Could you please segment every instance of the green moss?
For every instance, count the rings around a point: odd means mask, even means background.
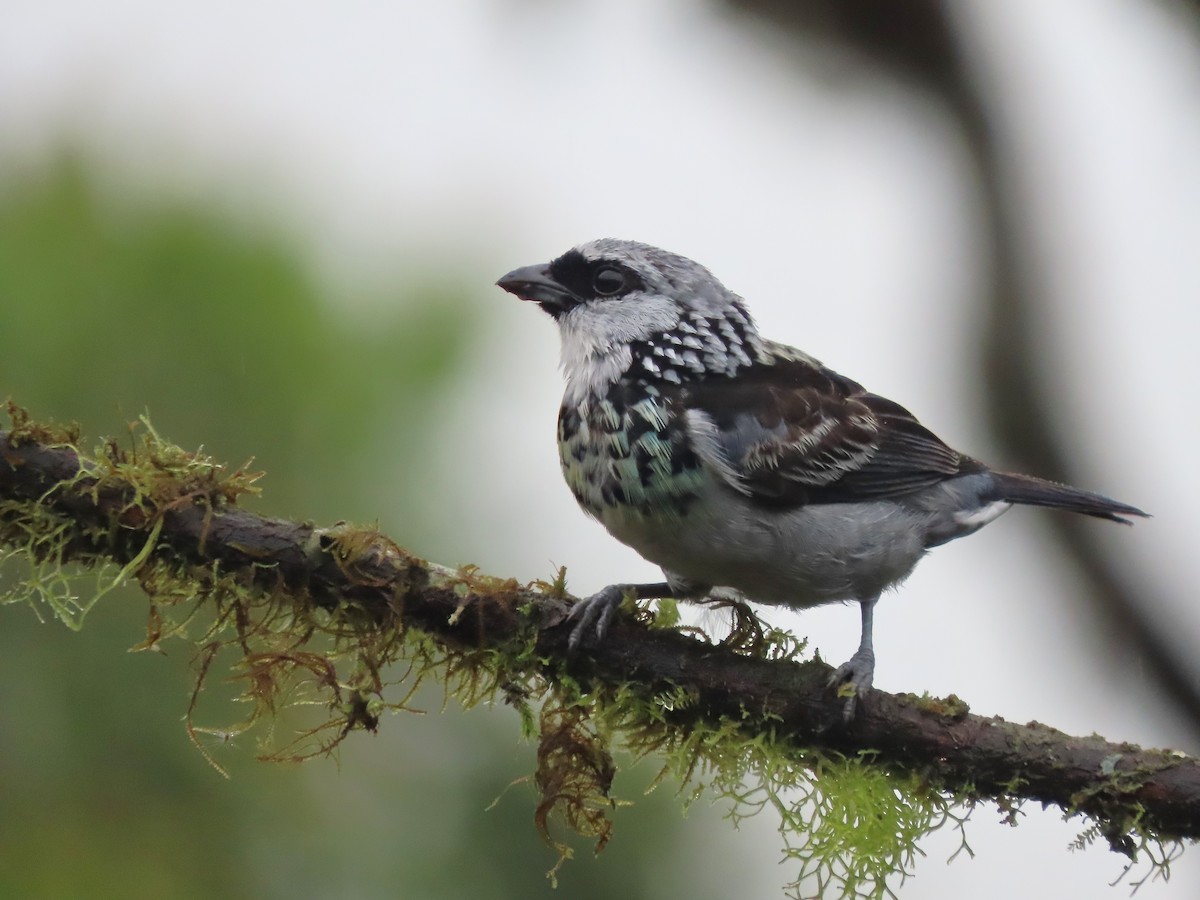
[[[846,757],[779,737],[769,715],[750,709],[716,722],[697,713],[697,699],[686,687],[576,682],[558,661],[538,654],[539,611],[514,580],[488,577],[470,565],[452,571],[419,561],[374,528],[344,524],[315,531],[306,550],[314,566],[333,565],[355,584],[371,585],[367,561],[382,556],[421,569],[423,579],[459,598],[452,624],[474,603],[495,604],[517,623],[501,645],[471,646],[437,640],[404,621],[404,597],[395,597],[390,616],[346,602],[324,605],[290,591],[257,567],[233,572],[186,563],[176,553],[156,552],[164,514],[185,503],[218,510],[255,491],[258,475],[244,466],[233,470],[163,441],[144,418],[125,442],[107,441],[93,454],[81,454],[80,475],[53,490],[66,491],[86,483],[96,496],[121,489],[128,500],[108,524],[85,526],[55,512],[48,499],[0,502],[0,553],[26,559],[29,567],[7,599],[45,607],[76,629],[97,600],[116,583],[135,578],[149,598],[146,633],[134,650],[159,650],[166,640],[189,640],[194,648],[196,678],[185,720],[189,737],[218,771],[214,748],[254,733],[262,759],[297,761],[330,753],[353,731],[378,729],[387,714],[409,711],[414,691],[430,676],[441,682],[446,703],[503,702],[517,710],[522,735],[537,743],[535,826],[558,856],[550,877],[573,852],[557,822],[603,849],[613,830],[615,747],[634,757],[662,760],[655,786],[673,781],[685,806],[701,797],[719,798],[735,824],[764,810],[778,818],[783,853],[794,865],[794,896],[888,897],[911,871],[923,837],[949,823],[960,830],[978,798],[970,785],[947,786],[884,768],[868,754]],[[1117,850],[1143,853],[1154,873],[1165,873],[1177,853],[1146,832],[1130,799],[1145,773],[1121,771],[1112,759],[1101,787],[1078,802],[1104,800],[1108,814],[1075,842],[1082,847],[1101,835]],[[739,653],[765,659],[798,659],[805,642],[762,623],[746,604],[729,599],[734,627],[719,643]],[[12,439],[79,447],[78,429],[38,425],[11,403]],[[637,617],[659,628],[677,627],[678,610],[669,602],[635,607]],[[961,699],[913,698],[920,708],[954,720],[968,711]],[[552,597],[566,596],[565,569],[536,586]],[[997,802],[1014,824],[1020,800],[1005,793]],[[123,568],[108,561],[117,544],[126,548]]]
[[[883,897],[910,873],[922,838],[945,824],[961,822],[964,817],[955,811],[955,802],[912,776],[894,776],[861,756],[849,757],[798,745],[776,735],[770,723],[749,715],[712,724],[691,719],[685,727],[677,724],[678,712],[695,702],[686,691],[646,696],[635,686],[623,686],[610,694],[595,694],[587,698],[599,734],[620,735],[627,749],[637,757],[652,756],[664,760],[657,782],[675,781],[686,806],[702,797],[718,798],[728,804],[727,816],[735,823],[765,811],[779,817],[784,856],[796,862],[796,877],[789,890],[795,896]]]
[[[9,421],[9,439],[13,446],[20,446],[26,443],[34,442],[53,447],[58,446],[76,446],[80,439],[80,428],[78,424],[58,425],[54,423],[42,423],[32,420],[27,411],[8,398],[4,405]]]
[[[924,711],[937,715],[950,720],[956,720],[965,717],[970,711],[970,706],[956,695],[952,694],[945,698],[933,697],[927,693],[919,696],[911,695],[916,706]]]
[[[75,524],[39,505],[7,500],[0,502],[0,567],[19,559],[25,568],[0,597],[0,604],[27,603],[41,620],[43,608],[48,608],[55,617],[74,630],[80,629],[87,614],[102,595],[116,568],[111,562],[97,562],[92,574],[94,584],[84,585],[80,573],[64,569],[64,554]]]

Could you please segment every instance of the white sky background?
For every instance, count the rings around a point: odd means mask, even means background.
[[[868,386],[909,406],[955,447],[989,458],[978,407],[973,326],[981,285],[968,163],[949,124],[901,87],[877,83],[823,52],[796,68],[772,37],[685,1],[312,3],[10,2],[0,8],[0,152],[30,157],[74,134],[117,173],[157,179],[167,190],[284,210],[332,277],[365,285],[413,260],[443,262],[478,278],[486,326],[472,375],[474,390],[448,417],[447,467],[434,487],[450,497],[449,521],[481,522],[475,531],[456,527],[445,546],[489,571],[533,579],[566,562],[576,592],[657,574],[576,510],[559,477],[552,428],[561,387],[553,325],[490,284],[499,274],[599,235],[643,239],[698,258],[748,300],[766,334],[802,347]],[[1130,0],[964,0],[962,6],[1018,138],[1048,301],[1043,323],[1059,347],[1063,428],[1073,434],[1087,484],[1155,512],[1149,524],[1104,532],[1176,599],[1171,628],[1188,647],[1200,641],[1200,613],[1184,587],[1200,581],[1200,558],[1189,544],[1197,500],[1197,299],[1200,288],[1200,50],[1196,35],[1153,3]],[[884,689],[959,693],[978,711],[1158,746],[1185,740],[1134,671],[1113,671],[1067,601],[1073,576],[1045,556],[1043,514],[1016,510],[978,536],[938,550],[877,613],[878,684]],[[1120,860],[1102,851],[1068,855],[1063,847],[1079,830],[1032,809],[1020,829],[1000,829],[983,809],[968,833],[979,858],[942,866],[954,840],[933,840],[902,897],[1110,896]],[[838,662],[857,644],[858,613],[839,607],[796,616],[775,614]],[[763,896],[778,896],[777,838],[766,821],[718,837],[720,852],[762,860]],[[1200,850],[1190,851],[1167,884],[1145,888],[1142,897],[1195,897],[1200,880]],[[496,445],[486,465],[457,451],[455,436],[483,421]]]

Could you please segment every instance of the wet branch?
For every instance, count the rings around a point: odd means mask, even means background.
[[[532,633],[537,644],[525,674],[553,683],[565,675],[582,685],[632,686],[651,694],[684,687],[696,701],[669,712],[671,726],[681,729],[733,720],[747,733],[768,731],[793,745],[849,754],[870,750],[872,763],[898,773],[918,773],[931,787],[970,799],[995,798],[1006,806],[1027,799],[1092,816],[1118,850],[1134,824],[1159,837],[1200,837],[1200,761],[1177,752],[1149,750],[1092,737],[1073,737],[1038,723],[1021,725],[971,714],[956,697],[945,701],[874,691],[862,701],[852,726],[839,724],[843,703],[825,688],[831,668],[818,660],[801,663],[757,658],[670,630],[649,628],[619,617],[602,647],[569,657],[564,619],[570,600],[506,583],[478,590],[479,578],[419,560],[380,535],[350,560],[338,553],[338,530],[265,517],[212,501],[212,494],[183,495],[148,515],[134,488],[108,473],[102,478],[72,449],[0,431],[0,550],[23,546],[15,522],[32,508],[55,515],[64,523],[63,556],[81,563],[175,562],[201,581],[215,569],[293,599],[298,609],[352,605],[371,628],[395,628],[400,622],[452,647],[499,648]]]

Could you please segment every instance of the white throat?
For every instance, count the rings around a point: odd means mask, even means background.
[[[632,355],[628,344],[620,344],[614,347],[598,344],[587,335],[571,334],[564,328],[562,335],[561,365],[566,381],[564,403],[573,406],[580,405],[586,398],[603,396],[630,366]]]
[[[576,307],[558,320],[561,343],[561,364],[566,380],[564,403],[575,406],[590,396],[602,396],[628,369],[632,361],[630,343],[648,339],[672,328],[680,321],[680,308],[675,302],[665,297],[643,295],[639,297],[594,301]]]

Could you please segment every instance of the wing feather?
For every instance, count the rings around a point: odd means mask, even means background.
[[[732,487],[763,503],[789,506],[899,496],[929,487],[954,476],[983,469],[981,465],[948,447],[901,405],[873,394],[806,356],[782,354],[739,372],[736,377],[709,379],[680,388],[682,402],[688,407],[688,427],[698,454]]]

